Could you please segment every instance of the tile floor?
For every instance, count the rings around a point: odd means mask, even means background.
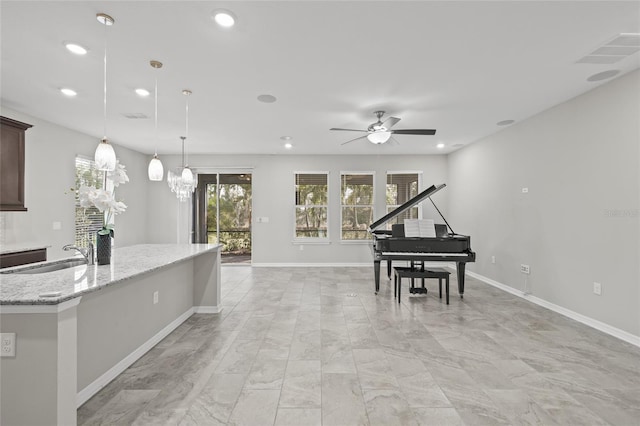
[[[428,282],[428,295],[410,295],[405,291],[400,305],[393,300],[393,289],[389,282],[382,282],[379,296],[373,293],[372,268],[260,268],[223,266],[223,313],[216,315],[194,315],[78,410],[78,425],[489,425],[501,424],[578,425],[640,425],[640,349],[473,279],[467,281],[465,299],[458,298],[454,279],[450,306],[437,297],[437,280]]]

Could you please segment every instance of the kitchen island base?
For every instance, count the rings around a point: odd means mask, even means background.
[[[2,394],[0,423],[9,425],[75,425],[77,408],[158,343],[194,313],[216,313],[220,311],[220,250],[215,248],[119,281],[113,285],[106,285],[98,291],[91,291],[58,304],[3,304],[0,308],[2,332],[16,333],[16,357],[0,359],[1,390]],[[117,264],[97,268],[118,268]]]

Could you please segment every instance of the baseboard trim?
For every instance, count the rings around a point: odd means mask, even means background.
[[[252,263],[252,267],[371,267],[373,263],[369,262],[364,263]]]
[[[193,308],[195,314],[216,314],[221,312],[223,308],[217,305],[215,306],[196,306]]]
[[[76,397],[76,404],[78,408],[87,401],[94,395],[145,354],[191,316],[196,311],[197,307],[192,307],[185,312],[166,326],[156,334],[131,353],[79,392]]]
[[[466,275],[484,282],[492,286],[529,301],[535,304],[555,312],[593,328],[617,338],[640,348],[640,336],[637,336],[587,316],[583,315],[547,301],[538,297],[526,293],[471,271],[467,271]]]

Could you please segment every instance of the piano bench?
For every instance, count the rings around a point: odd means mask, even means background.
[[[439,297],[442,298],[442,281],[445,280],[445,290],[446,304],[449,305],[449,280],[450,272],[441,268],[426,268],[423,270],[410,267],[393,267],[394,279],[394,297],[397,297],[399,304],[401,300],[401,284],[402,278],[411,278],[411,284],[410,293],[427,293],[424,280],[430,278],[437,278],[439,282]],[[415,288],[414,283],[416,279],[422,279],[422,288]]]

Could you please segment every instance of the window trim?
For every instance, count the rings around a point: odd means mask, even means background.
[[[328,244],[330,241],[330,198],[331,190],[330,177],[331,175],[329,171],[293,171],[293,193],[294,197],[293,210],[293,215],[292,244]],[[327,205],[311,205],[307,207],[326,207],[327,211],[327,233],[326,237],[298,237],[296,234],[296,209],[302,205],[296,204],[295,196],[296,192],[296,176],[301,175],[311,175],[313,174],[321,174],[326,175],[327,181],[327,191],[326,193]]]
[[[342,205],[343,198],[342,195],[342,177],[345,175],[361,175],[372,176],[372,195],[371,204],[367,205],[356,205],[359,207],[371,207],[372,211],[372,217],[376,217],[376,171],[340,171],[339,182],[340,182],[339,205],[340,209],[339,232],[341,244],[368,244],[373,240],[370,234],[368,238],[362,239],[343,239],[342,225],[343,221],[343,207],[355,206],[353,205]]]

